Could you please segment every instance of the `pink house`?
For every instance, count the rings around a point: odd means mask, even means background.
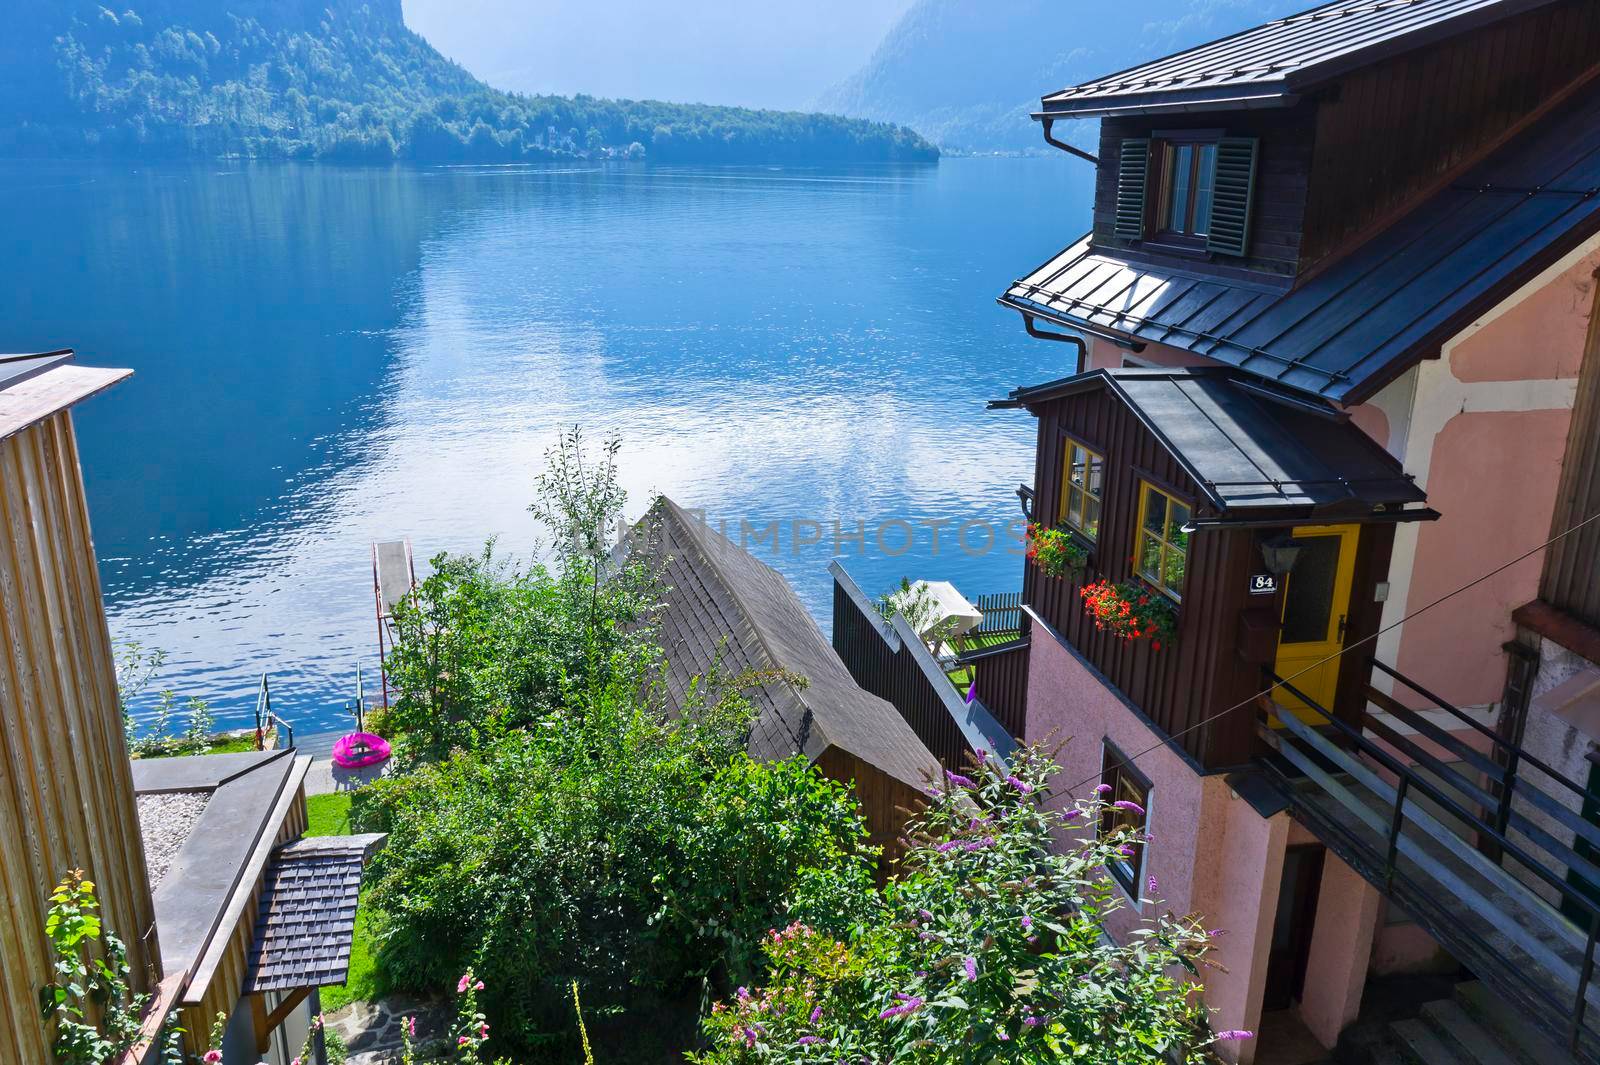
[[[1331,1050],[1383,1060],[1600,1060],[1600,991],[1593,976],[1600,884],[1600,325],[1595,316],[1600,240],[1600,7],[1594,0],[1344,0],[1042,98],[1045,138],[1098,168],[1091,230],[1001,295],[1062,369],[995,402],[1038,420],[1037,465],[1021,493],[1031,521],[1071,537],[1075,567],[1025,567],[1022,638],[976,663],[980,703],[1029,739],[1068,739],[1062,783],[1081,795],[1104,783],[1143,806],[1151,842],[1114,873],[1135,905],[1196,912],[1226,933],[1204,991],[1218,1027],[1259,1033],[1229,1047],[1241,1062],[1313,1060]],[[1084,152],[1058,139],[1067,120],[1099,119],[1098,151]]]

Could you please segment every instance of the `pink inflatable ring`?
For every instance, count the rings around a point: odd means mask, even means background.
[[[334,763],[342,768],[357,769],[380,763],[389,758],[391,754],[390,744],[382,738],[372,733],[358,732],[340,737],[333,745],[331,758]]]

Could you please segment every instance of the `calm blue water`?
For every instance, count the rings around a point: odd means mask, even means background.
[[[375,672],[370,542],[409,535],[419,555],[474,549],[492,534],[512,553],[530,552],[537,532],[525,511],[544,450],[564,425],[619,436],[633,514],[659,490],[727,525],[782,523],[778,554],[766,554],[827,627],[834,523],[867,529],[866,546],[843,542],[847,568],[873,593],[906,576],[952,579],[967,595],[1018,588],[1021,564],[1003,549],[969,555],[952,542],[961,522],[1008,523],[1018,515],[1012,488],[1031,474],[1033,422],[1021,414],[984,412],[984,401],[1013,386],[1069,373],[1069,347],[1032,341],[993,296],[1086,228],[1091,168],[1066,159],[948,160],[933,168],[838,171],[774,169],[339,169],[301,164],[175,167],[0,165],[0,351],[75,346],[83,363],[134,367],[135,378],[78,409],[81,452],[113,635],[169,652],[160,685],[210,700],[226,719],[248,715],[260,673],[272,673],[275,705],[305,731],[342,727],[358,659]],[[819,523],[822,543],[796,548],[793,521]],[[936,553],[929,521],[946,521]]]

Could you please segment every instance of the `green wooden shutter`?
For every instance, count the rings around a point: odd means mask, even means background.
[[[1249,245],[1251,212],[1258,154],[1258,138],[1224,137],[1218,140],[1215,166],[1214,195],[1206,243],[1208,251],[1237,256],[1246,255]]]
[[[1115,208],[1114,233],[1117,237],[1130,240],[1139,240],[1145,235],[1146,199],[1151,141],[1147,138],[1129,138],[1121,141]]]

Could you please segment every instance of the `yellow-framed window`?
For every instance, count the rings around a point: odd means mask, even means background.
[[[1191,520],[1192,512],[1188,504],[1146,481],[1141,480],[1139,511],[1134,557],[1136,573],[1176,600],[1181,599],[1184,583],[1189,535],[1182,528]]]
[[[1074,440],[1069,439],[1064,444],[1063,473],[1057,522],[1072,528],[1091,540],[1096,539],[1100,523],[1105,466],[1104,457]]]

